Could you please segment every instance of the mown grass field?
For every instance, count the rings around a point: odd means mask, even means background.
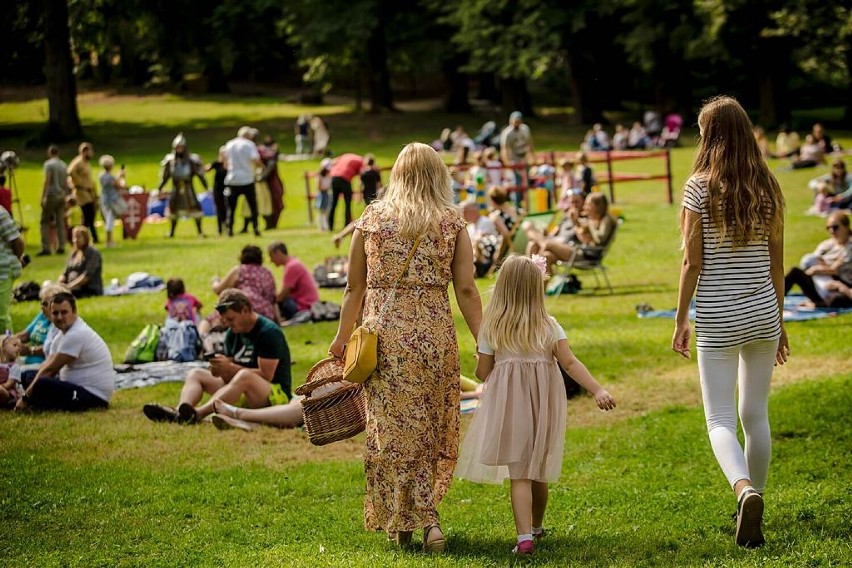
[[[682,361],[669,350],[673,321],[636,319],[634,305],[647,302],[660,309],[674,307],[680,259],[676,207],[666,204],[662,182],[617,185],[617,201],[626,219],[608,259],[615,295],[584,293],[548,300],[548,309],[564,324],[575,352],[618,399],[619,409],[610,415],[595,411],[590,399],[571,400],[563,481],[554,486],[546,524],[551,534],[530,565],[779,565],[838,566],[851,564],[852,501],[849,451],[850,362],[849,322],[842,318],[787,325],[794,357],[776,375],[770,407],[776,449],[767,500],[767,547],[747,552],[733,546],[732,500],[706,441],[695,364]],[[250,434],[217,432],[209,424],[187,429],[149,423],[139,411],[142,403],[176,400],[179,384],[116,393],[111,410],[85,416],[0,414],[0,526],[0,566],[150,566],[489,565],[509,563],[513,529],[506,489],[456,482],[442,506],[443,523],[450,540],[450,553],[439,560],[393,550],[380,536],[361,529],[361,437],[319,449],[309,445],[303,432],[266,429]],[[85,94],[80,101],[86,131],[98,154],[110,153],[127,166],[129,183],[156,187],[159,162],[177,131],[186,133],[192,150],[208,161],[242,123],[275,134],[284,149],[292,149],[292,121],[302,112],[321,112],[329,122],[334,151],[373,152],[381,165],[390,165],[403,143],[433,140],[443,127],[461,123],[472,133],[490,116],[451,116],[427,111],[375,116],[355,115],[345,106],[303,108],[271,98],[185,98],[164,95],[140,97]],[[188,290],[212,307],[211,277],[229,270],[243,244],[281,239],[310,267],[336,251],[327,235],[308,225],[302,174],[317,161],[280,164],[288,192],[282,227],[257,239],[246,237],[196,239],[191,223],[182,223],[178,239],[165,240],[166,225],[146,225],[139,239],[103,251],[105,282],[138,271],[185,278]],[[37,253],[42,149],[24,149],[24,143],[46,114],[45,100],[0,104],[0,146],[17,150],[24,161],[17,173],[30,255]],[[117,361],[143,324],[162,320],[164,293],[143,296],[81,300],[80,314],[106,338]],[[773,161],[788,200],[785,260],[790,267],[826,236],[823,220],[803,215],[811,197],[806,180],[827,170],[789,172]],[[326,323],[286,329],[298,385],[311,364],[324,355],[337,326]],[[538,149],[575,149],[584,133],[560,113],[530,120]],[[21,278],[38,281],[56,278],[66,259],[54,256],[35,259]],[[674,184],[678,189],[688,175],[693,151],[689,132],[673,154]],[[472,374],[474,345],[458,316],[463,373]],[[34,316],[35,303],[13,306],[15,327],[22,327]],[[624,171],[657,171],[659,160],[617,164]],[[340,302],[340,291],[323,290],[323,299]],[[852,142],[848,133],[834,133],[846,147]],[[204,230],[212,236],[216,222],[207,218]],[[70,160],[74,148],[65,145],[62,156]],[[484,302],[491,281],[481,281]]]

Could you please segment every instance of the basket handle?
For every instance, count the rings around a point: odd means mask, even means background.
[[[338,382],[342,379],[337,375],[330,375],[324,378],[307,382],[295,389],[295,394],[302,396],[309,396],[316,388],[332,382]],[[324,363],[325,361],[337,359],[333,357],[329,357],[316,364]]]

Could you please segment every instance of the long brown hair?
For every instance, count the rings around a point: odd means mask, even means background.
[[[721,241],[730,238],[734,247],[744,246],[750,242],[782,230],[785,202],[779,183],[770,170],[762,155],[754,136],[752,124],[743,108],[734,98],[721,96],[712,99],[705,104],[699,113],[698,122],[701,134],[692,174],[706,181],[709,195],[709,212],[712,224],[717,228]]]

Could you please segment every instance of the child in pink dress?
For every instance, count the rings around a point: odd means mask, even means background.
[[[484,312],[478,343],[477,377],[486,381],[485,390],[463,443],[455,473],[456,477],[478,482],[502,483],[508,477],[511,481],[511,500],[517,534],[515,554],[528,555],[534,552],[533,538],[541,538],[549,482],[557,481],[561,471],[565,431],[567,400],[559,365],[594,397],[599,409],[608,410],[615,408],[615,402],[570,350],[564,330],[545,310],[543,277],[546,264],[544,257],[510,256],[500,268],[492,297]]]
[[[167,297],[165,308],[168,313],[168,318],[178,322],[183,321],[192,321],[196,326],[199,322],[202,303],[192,295],[186,293],[184,282],[179,278],[173,278],[168,280],[166,285]]]

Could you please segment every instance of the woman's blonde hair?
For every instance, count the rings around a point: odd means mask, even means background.
[[[712,224],[717,228],[721,240],[730,239],[734,247],[743,246],[766,235],[770,235],[782,229],[785,203],[779,183],[770,170],[755,139],[751,122],[741,105],[732,97],[720,96],[708,101],[699,112],[698,121],[701,134],[692,174],[706,180],[709,196],[708,207]],[[681,222],[682,230],[685,222],[685,212],[682,211]]]
[[[381,200],[388,205],[389,212],[398,222],[400,235],[407,238],[412,238],[432,232],[436,233],[440,231],[440,223],[445,211],[453,209],[450,172],[438,154],[431,146],[415,142],[405,146],[399,154],[391,171],[388,185]]]
[[[484,311],[480,331],[481,336],[494,351],[505,351],[522,354],[533,353],[548,353],[552,351],[554,338],[552,324],[544,306],[544,284],[541,270],[530,257],[511,255],[505,261],[500,268],[491,298]]]

